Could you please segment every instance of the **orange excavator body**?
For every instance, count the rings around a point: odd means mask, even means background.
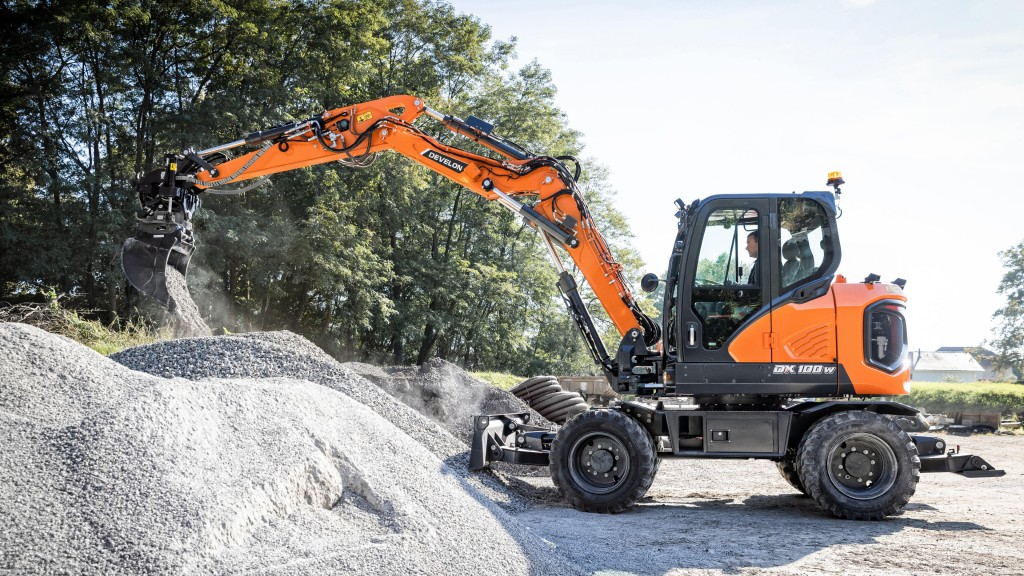
[[[733,281],[695,288],[691,285],[701,263],[695,253],[698,240],[687,235],[676,241],[675,288],[680,302],[693,294],[688,306],[667,307],[665,317],[690,314],[699,334],[700,346],[679,346],[686,336],[673,332],[686,323],[684,318],[665,328],[670,351],[662,350],[662,329],[640,310],[630,287],[589,212],[573,175],[561,159],[534,155],[492,133],[490,125],[472,117],[466,121],[434,111],[418,96],[399,95],[330,110],[310,119],[257,132],[229,144],[169,158],[167,169],[153,175],[140,188],[140,197],[150,210],[139,214],[141,234],[125,244],[125,270],[135,286],[161,299],[162,258],[184,273],[192,250],[190,217],[177,214],[189,198],[233,184],[335,160],[354,167],[379,152],[395,152],[518,214],[541,233],[561,274],[559,286],[594,356],[620,390],[646,394],[705,394],[739,378],[747,383],[728,391],[754,394],[760,384],[774,382],[788,370],[820,369],[828,377],[810,386],[769,387],[765,393],[794,396],[813,391],[823,395],[906,393],[907,369],[882,369],[865,358],[865,310],[879,300],[906,302],[899,288],[886,284],[835,284],[814,298],[785,298],[778,289],[783,262],[780,229],[793,236],[787,245],[803,238],[805,257],[813,259],[807,240],[807,205],[797,217],[772,215],[788,200],[765,196],[713,197],[680,211],[681,227],[709,234],[716,219],[733,217],[780,257],[764,260],[764,286],[746,286],[736,258]],[[560,246],[573,261],[624,340],[614,356],[605,349],[569,275],[562,266],[554,246]],[[828,265],[820,260],[817,272],[804,280],[829,283],[839,261],[834,206],[814,196],[804,204],[819,203],[816,225],[835,246],[827,248]],[[425,114],[499,157],[443,144],[413,123]],[[230,160],[224,151],[246,145],[259,147]],[[738,305],[747,316],[709,308]],[[737,234],[728,254],[740,254],[742,239]],[[707,213],[716,203],[733,208]],[[729,300],[745,291],[742,302]],[[153,263],[156,275],[145,270]],[[720,296],[700,296],[701,291]]]

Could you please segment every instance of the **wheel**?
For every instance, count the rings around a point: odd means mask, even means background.
[[[796,468],[795,458],[787,458],[787,459],[777,462],[778,469],[782,477],[794,488],[805,496],[807,493],[797,473]]]
[[[906,433],[892,420],[876,413],[864,411],[844,411],[827,416],[815,424],[803,438],[797,453],[796,468],[799,478],[807,493],[824,509],[839,517],[860,520],[880,520],[887,516],[900,514],[914,492],[920,476],[920,459],[916,447]]]
[[[552,478],[560,494],[575,508],[583,511],[602,513],[619,513],[633,507],[652,485],[656,469],[656,455],[649,433],[632,418],[618,411],[608,410],[590,410],[571,419],[558,432],[551,446],[550,470]]]

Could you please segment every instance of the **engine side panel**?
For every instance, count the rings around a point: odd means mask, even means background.
[[[774,337],[774,344],[772,348],[772,363],[837,363],[836,320],[835,303],[833,293],[829,292],[822,296],[804,303],[789,303],[774,309],[772,321]]]
[[[866,356],[866,325],[865,312],[868,307],[884,300],[905,303],[907,299],[899,287],[891,284],[834,283],[832,289],[836,304],[836,314],[838,353],[838,359],[850,379],[855,395],[901,395],[909,393],[910,367],[909,362],[904,362],[894,372],[888,372],[870,364]]]

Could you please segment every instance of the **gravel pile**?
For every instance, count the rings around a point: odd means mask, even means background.
[[[464,573],[569,574],[578,572],[552,553],[549,545],[518,525],[476,485],[438,455],[457,450],[446,431],[342,367],[300,337],[285,333],[178,340],[124,352],[118,360],[153,373],[136,372],[69,340],[21,324],[0,324],[0,375],[0,443],[0,570],[20,574],[185,574],[189,573],[332,574]]]
[[[163,341],[133,348],[111,355],[110,359],[132,369],[166,378],[177,377],[195,380],[210,378],[261,378],[284,377],[308,380],[346,394],[386,418],[402,431],[415,437],[425,447],[443,460],[460,456],[467,450],[467,444],[449,434],[436,423],[410,407],[383,393],[379,387],[345,367],[306,339],[286,331],[221,336],[210,338],[191,338]]]
[[[434,454],[449,467],[447,472],[457,475],[506,509],[514,512],[527,508],[534,497],[533,490],[512,478],[511,474],[523,472],[505,467],[495,467],[492,474],[469,473],[468,468],[469,455],[467,439],[455,436],[433,419],[386,393],[378,386],[347,367],[351,366],[370,376],[381,369],[364,364],[352,363],[342,365],[308,340],[291,332],[279,331],[213,337],[169,340],[133,348],[114,354],[110,358],[132,369],[168,378],[179,377],[193,380],[209,378],[262,378],[283,377],[307,380],[344,393],[379,414]],[[546,468],[524,471],[546,474]]]

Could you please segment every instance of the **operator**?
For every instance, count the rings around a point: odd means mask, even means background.
[[[760,274],[758,248],[757,229],[747,235],[746,249],[750,257],[755,260],[748,278],[747,283],[753,285],[760,285]]]

